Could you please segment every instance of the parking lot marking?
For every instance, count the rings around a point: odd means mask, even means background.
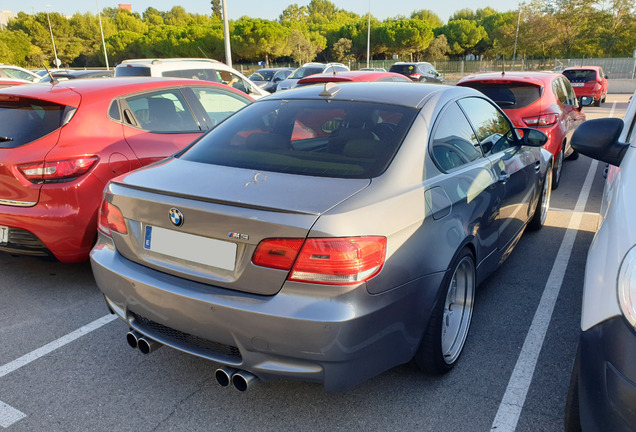
[[[0,401],[0,427],[7,428],[18,421],[27,416],[18,410]]]
[[[504,432],[513,432],[516,428],[536,366],[541,349],[549,326],[556,301],[558,297],[577,233],[598,165],[597,161],[593,160],[591,164],[574,210],[571,215],[569,224],[556,257],[541,299],[506,390],[491,428],[491,431]]]
[[[118,317],[109,314],[90,323],[78,329],[19,358],[0,367],[0,378],[42,357],[67,344],[115,320]],[[1,401],[0,402],[0,427],[7,428],[27,415]]]
[[[90,323],[80,328],[21,357],[0,367],[0,378],[24,366],[81,337],[103,326],[116,319],[118,317],[109,314]]]

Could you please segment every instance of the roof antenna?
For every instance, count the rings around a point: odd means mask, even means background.
[[[501,72],[502,79],[505,75],[505,58],[503,58],[502,61],[502,74]]]
[[[47,66],[43,62],[43,65],[47,73],[50,78],[52,84],[54,87],[56,83],[57,85],[59,82],[51,73]]]

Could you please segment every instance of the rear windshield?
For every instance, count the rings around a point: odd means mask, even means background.
[[[319,66],[315,67],[302,67],[293,72],[288,78],[291,79],[299,79],[312,75],[322,73],[324,68],[323,66]]]
[[[404,64],[406,65],[393,65],[391,66],[389,71],[392,72],[404,74],[408,73],[412,73],[416,71],[416,66],[414,65]]]
[[[162,76],[167,77],[194,79],[208,81],[217,82],[221,82],[221,81],[216,70],[207,68],[209,69],[189,69],[166,71],[162,72]]]
[[[490,83],[469,82],[461,84],[480,91],[502,108],[520,108],[528,106],[541,98],[541,87],[532,84],[520,83],[502,83],[500,84]]]
[[[271,81],[276,71],[272,70],[258,70],[258,71],[249,76],[248,78],[253,81]]]
[[[387,168],[417,113],[416,109],[386,105],[345,101],[313,100],[269,101],[265,100],[252,104],[230,117],[196,143],[180,157],[189,161],[247,169],[314,176],[345,178],[370,178],[378,176]]]
[[[65,106],[38,100],[22,99],[19,101],[0,101],[0,148],[13,148],[18,147],[36,140],[52,132],[62,126],[65,110]]]
[[[566,70],[562,72],[570,82],[588,82],[595,81],[597,77],[597,74],[595,70]]]
[[[151,70],[149,67],[141,66],[124,66],[115,68],[115,77],[135,77],[140,76],[151,77]]]

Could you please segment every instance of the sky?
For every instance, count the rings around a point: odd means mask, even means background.
[[[89,12],[94,14],[105,7],[118,7],[119,3],[131,4],[133,12],[143,13],[148,7],[153,7],[161,11],[169,11],[174,5],[180,5],[188,12],[193,13],[206,14],[210,13],[210,0],[204,0],[131,0],[114,1],[104,0],[89,1],[65,0],[0,0],[0,10],[4,11],[33,13],[49,11],[56,12],[69,16],[77,12],[83,13]],[[465,0],[418,2],[411,0],[330,0],[336,7],[350,11],[360,15],[366,15],[370,7],[372,16],[382,20],[399,15],[409,16],[415,10],[426,9],[433,10],[445,23],[452,14],[461,9],[468,8],[473,10],[489,6],[494,9],[501,12],[516,9],[519,2],[506,0]],[[309,4],[310,0],[225,0],[229,19],[237,19],[245,15],[254,18],[261,18],[271,20],[277,19],[283,10],[288,6],[295,3],[301,6]]]

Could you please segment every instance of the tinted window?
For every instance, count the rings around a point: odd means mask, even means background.
[[[250,75],[248,78],[253,81],[271,81],[274,75],[274,70],[262,69]]]
[[[128,105],[132,111],[139,127],[145,130],[153,132],[176,132],[201,131],[195,120],[192,113],[179,90],[165,90],[163,91],[155,92],[132,96],[125,99]]]
[[[596,80],[596,70],[587,70],[583,69],[581,70],[566,70],[562,72],[565,77],[571,82],[590,82]]]
[[[395,106],[355,102],[311,100],[270,101],[266,100],[251,104],[222,123],[181,156],[186,160],[233,167],[304,175],[349,178],[369,178],[377,176],[385,170],[395,154],[416,114],[416,110]]]
[[[462,111],[456,103],[452,103],[441,115],[435,127],[432,149],[433,159],[443,171],[450,171],[482,157],[482,153],[475,135],[470,125]]]
[[[489,154],[497,153],[515,145],[514,137],[511,132],[513,128],[508,118],[489,102],[483,99],[471,97],[460,100],[459,103],[473,127],[484,153]]]
[[[320,65],[321,66],[302,67],[293,72],[288,78],[291,79],[300,79],[310,75],[322,73],[324,68],[324,66]]]
[[[190,79],[195,79],[216,82],[220,82],[217,71],[213,69],[188,69],[186,70],[178,70],[166,71],[162,72],[162,76],[167,77],[185,78]]]
[[[471,87],[480,91],[494,101],[498,105],[503,108],[521,108],[529,105],[540,99],[541,94],[540,87],[531,84],[517,83],[504,84],[490,83],[467,82],[461,85]]]
[[[115,76],[120,77],[145,76],[151,76],[151,70],[149,67],[141,66],[123,66],[115,68]]]
[[[18,147],[36,140],[52,132],[62,126],[66,106],[44,102],[40,100],[30,100],[21,98],[20,101],[0,101],[0,148],[13,148]]]

